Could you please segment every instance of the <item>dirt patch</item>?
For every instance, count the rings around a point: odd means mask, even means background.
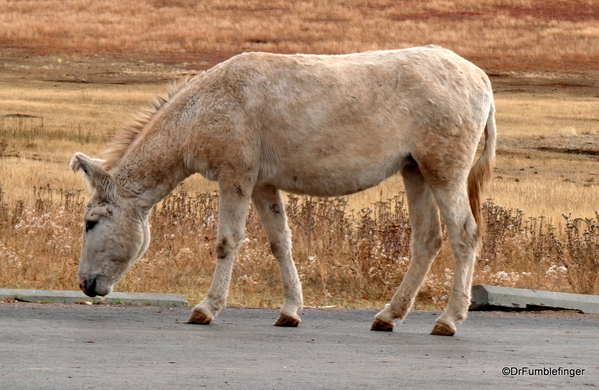
[[[540,151],[544,151],[569,154],[582,155],[599,156],[599,150],[593,149],[588,149],[568,148],[564,148],[552,147],[543,146],[535,148]]]
[[[397,21],[417,21],[433,19],[440,19],[446,21],[462,21],[480,17],[490,18],[494,17],[498,14],[504,14],[515,19],[535,19],[545,21],[583,22],[599,20],[599,8],[584,2],[577,2],[575,1],[566,3],[560,0],[548,0],[550,1],[534,2],[531,7],[506,5],[489,6],[476,10],[462,10],[445,12],[433,11],[409,13],[403,9],[402,13],[389,15],[389,19]],[[370,9],[387,9],[392,7],[369,6]]]
[[[491,72],[489,74],[493,87],[494,93],[517,93],[540,94],[547,94],[564,93],[572,96],[589,97],[599,97],[599,72],[592,71],[567,74],[557,73],[549,73],[501,72]]]
[[[214,65],[220,60],[224,60],[218,55],[199,56],[187,59],[187,61],[177,62],[172,58],[163,56],[156,56],[151,60],[133,59],[114,56],[88,56],[79,54],[71,55],[63,54],[59,55],[53,54],[42,55],[26,50],[0,48],[0,57],[2,61],[0,65],[0,71],[3,77],[17,79],[24,79],[44,81],[55,83],[65,83],[120,84],[162,84],[189,74],[195,74]]]
[[[577,4],[573,7],[572,2],[566,2],[559,0],[548,0],[540,2],[533,2],[531,7],[526,7],[500,6],[496,10],[507,12],[511,17],[521,19],[532,18],[550,21],[552,20],[574,22],[581,22],[599,19],[599,8],[586,2]]]
[[[436,19],[440,19],[452,21],[462,21],[466,19],[472,19],[470,18],[480,17],[483,13],[476,11],[460,11],[456,12],[431,12],[412,14],[403,14],[393,15],[388,18],[396,21],[421,20]]]
[[[561,134],[552,136],[516,137],[500,137],[498,141],[498,154],[507,155],[529,156],[538,155],[540,151],[544,153],[544,158],[552,158],[552,156],[559,158],[564,158],[560,155],[569,155],[569,158],[574,158],[591,159],[595,160],[599,154],[599,135],[595,134],[575,135],[571,136]]]

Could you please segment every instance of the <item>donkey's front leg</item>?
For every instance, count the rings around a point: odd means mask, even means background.
[[[280,326],[297,327],[301,319],[296,312],[303,306],[301,285],[297,271],[291,255],[291,234],[288,225],[283,201],[277,188],[270,186],[265,187],[255,188],[252,195],[252,199],[260,218],[273,254],[277,260],[279,266],[283,287],[284,302],[278,319],[275,323],[275,326]]]
[[[190,317],[187,322],[195,324],[209,324],[225,305],[230,285],[233,262],[243,240],[245,224],[251,193],[251,186],[243,186],[236,184],[229,186],[219,183],[220,190],[218,231],[216,248],[217,262],[211,285],[204,300],[195,306]]]

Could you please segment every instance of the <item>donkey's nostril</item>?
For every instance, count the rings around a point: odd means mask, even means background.
[[[96,291],[96,285],[97,281],[96,277],[91,277],[88,279],[83,280],[85,281],[80,281],[80,286],[84,293],[90,297],[94,297],[98,295]]]

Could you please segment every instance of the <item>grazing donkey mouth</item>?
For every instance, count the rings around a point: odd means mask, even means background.
[[[81,289],[86,295],[90,297],[101,296],[106,296],[111,292],[112,288],[106,283],[102,280],[106,278],[98,275],[93,275],[88,278],[83,275],[79,275],[79,285]]]

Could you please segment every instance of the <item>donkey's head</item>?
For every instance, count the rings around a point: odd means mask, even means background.
[[[69,165],[74,172],[81,171],[86,181],[91,197],[85,207],[83,243],[79,265],[78,278],[80,287],[85,294],[92,297],[97,295],[104,296],[110,293],[113,285],[121,279],[129,268],[145,251],[149,245],[150,235],[147,219],[148,211],[139,205],[134,196],[129,196],[119,186],[115,179],[102,165],[102,161],[93,159],[81,153],[75,153]]]

